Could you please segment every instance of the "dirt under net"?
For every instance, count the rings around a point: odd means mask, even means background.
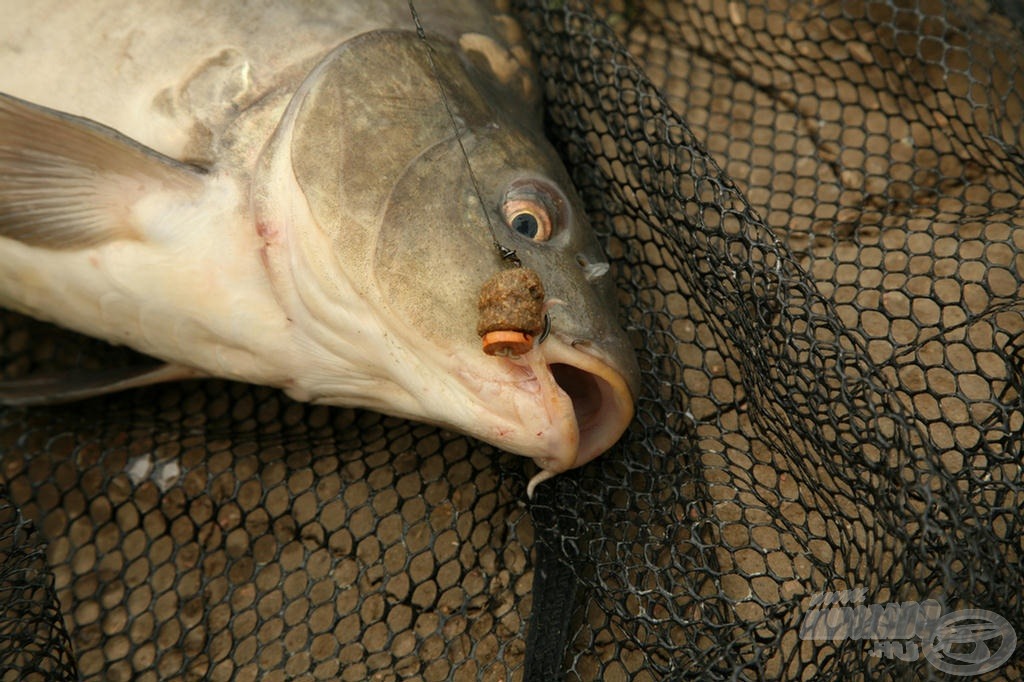
[[[645,372],[637,419],[620,446],[591,465],[540,486],[532,503],[524,495],[529,464],[464,437],[371,413],[296,404],[274,390],[214,381],[165,386],[59,408],[0,411],[3,499],[0,509],[0,662],[4,679],[175,680],[389,680],[932,679],[1022,679],[1015,633],[1024,636],[1022,429],[1024,420],[1024,46],[1017,9],[978,2],[613,2],[596,7],[540,0],[517,7],[544,79],[551,128],[611,255],[626,322]],[[7,376],[135,361],[137,356],[7,313],[0,342]],[[896,610],[910,630],[852,620],[856,604]],[[970,638],[948,645],[950,616],[988,612]],[[809,626],[821,593],[835,593],[829,633]]]

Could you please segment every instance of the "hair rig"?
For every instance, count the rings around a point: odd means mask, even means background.
[[[535,271],[524,267],[514,267],[500,271],[485,282],[481,289],[478,301],[479,313],[477,331],[482,339],[483,351],[489,355],[508,356],[520,356],[532,350],[534,339],[539,337],[538,344],[548,335],[550,321],[545,313],[545,292],[539,276]]]

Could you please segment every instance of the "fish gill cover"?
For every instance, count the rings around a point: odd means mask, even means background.
[[[544,79],[551,136],[558,142],[610,254],[624,312],[645,375],[637,418],[620,447],[589,465],[541,485],[533,502],[525,500],[526,464],[463,437],[371,413],[295,404],[273,390],[213,381],[154,388],[70,406],[0,412],[4,507],[0,511],[0,660],[4,679],[307,679],[378,680],[946,679],[955,672],[993,680],[1023,677],[1014,636],[1024,636],[1022,595],[1024,322],[1020,298],[1024,269],[1024,46],[1020,29],[986,2],[598,2],[516,2]],[[126,360],[130,354],[6,313],[0,341],[8,377]],[[1004,624],[983,652],[976,641],[945,648],[929,617],[981,612]],[[911,610],[910,629],[841,627],[858,606]],[[822,608],[832,609],[831,633],[814,630]]]

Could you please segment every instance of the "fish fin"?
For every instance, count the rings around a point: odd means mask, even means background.
[[[158,383],[202,377],[196,370],[172,364],[154,365],[134,366],[91,370],[87,369],[8,380],[0,380],[0,405],[21,406],[52,405],[90,398]]]
[[[141,145],[112,129],[87,119],[56,111],[0,93],[0,237],[11,238],[31,246],[60,250],[94,246],[115,240],[141,240],[146,237],[133,215],[133,205],[149,193],[171,190],[198,193],[203,185],[203,170],[177,161]]]

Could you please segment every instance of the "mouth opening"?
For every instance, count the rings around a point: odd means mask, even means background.
[[[552,363],[548,368],[559,387],[568,397],[572,404],[579,436],[579,447],[575,462],[570,466],[579,466],[593,459],[611,447],[622,433],[632,416],[632,401],[602,376],[566,363]]]
[[[578,427],[581,433],[589,426],[601,411],[603,393],[601,384],[608,384],[594,375],[571,365],[560,363],[556,363],[549,366],[552,375],[559,386],[569,397],[572,402]]]

